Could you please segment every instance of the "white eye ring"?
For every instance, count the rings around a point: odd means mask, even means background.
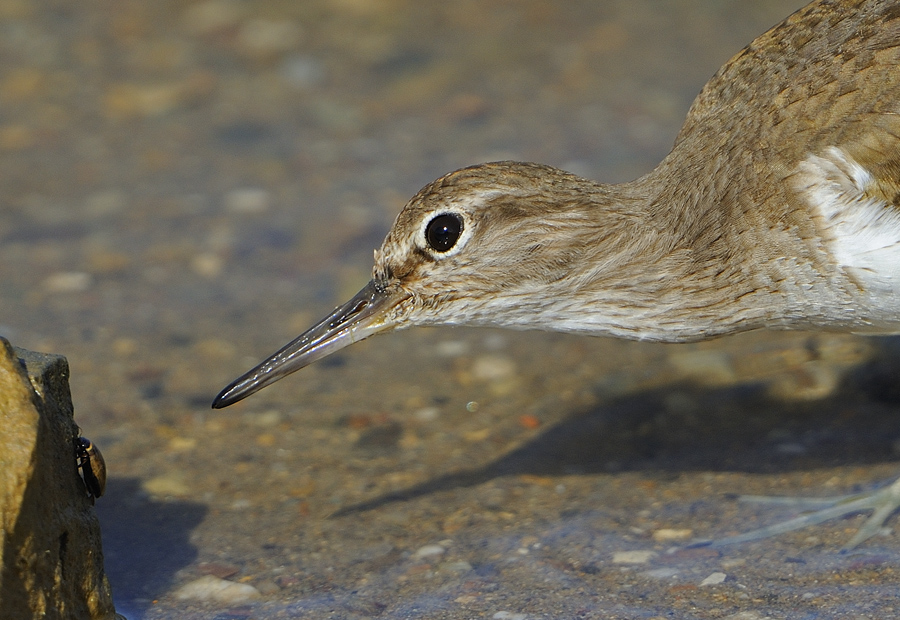
[[[431,212],[423,218],[417,238],[418,243],[422,249],[437,259],[452,256],[461,250],[471,236],[471,227],[470,222],[464,214],[457,211],[444,209]],[[446,249],[441,248],[446,244]]]

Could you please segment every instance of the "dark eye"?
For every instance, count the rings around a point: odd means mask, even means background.
[[[428,244],[435,252],[447,252],[456,244],[463,230],[463,222],[461,218],[454,214],[442,214],[435,217],[428,223],[425,233]]]

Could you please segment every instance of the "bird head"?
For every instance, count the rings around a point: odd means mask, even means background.
[[[572,264],[583,260],[590,244],[577,241],[596,226],[589,204],[603,193],[605,187],[546,165],[514,162],[497,162],[465,168],[448,174],[423,188],[403,207],[376,256],[372,279],[357,295],[224,390],[213,402],[215,408],[225,407],[252,394],[263,387],[338,350],[374,334],[413,325],[446,324],[532,326],[536,310],[545,304],[546,287],[572,274]]]

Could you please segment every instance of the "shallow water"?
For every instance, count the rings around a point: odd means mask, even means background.
[[[837,551],[863,519],[843,520],[770,540],[717,550],[678,550],[684,540],[729,535],[791,515],[787,508],[739,506],[728,493],[829,494],[867,487],[897,474],[897,342],[832,335],[758,333],[698,345],[664,346],[548,334],[464,329],[419,329],[365,341],[220,412],[208,408],[218,390],[355,292],[369,277],[372,253],[406,199],[432,178],[465,164],[507,158],[545,162],[605,181],[624,181],[650,170],[668,150],[693,97],[708,77],[737,50],[803,2],[702,1],[539,2],[362,0],[36,3],[0,1],[0,184],[0,332],[18,346],[67,355],[78,424],[103,451],[112,477],[99,503],[108,572],[119,610],[130,618],[624,618],[877,618],[894,615],[899,557],[896,536],[887,532],[849,555]],[[178,600],[176,590],[207,573],[255,586],[261,598],[232,604]]]

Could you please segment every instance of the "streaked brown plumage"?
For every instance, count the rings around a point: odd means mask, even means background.
[[[425,187],[405,205],[376,256],[372,282],[348,303],[221,392],[212,406],[225,407],[339,348],[377,332],[420,324],[500,325],[683,343],[758,328],[840,330],[871,333],[900,333],[900,3],[886,0],[822,0],[812,3],[752,42],[709,81],[693,104],[671,153],[649,174],[623,185],[604,185],[546,166],[511,161],[484,164],[452,172]]]

